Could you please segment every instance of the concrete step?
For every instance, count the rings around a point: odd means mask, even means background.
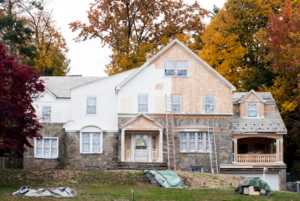
[[[164,170],[168,169],[167,164],[165,163],[158,163],[142,162],[118,162],[118,169],[127,169],[138,170],[149,169]]]

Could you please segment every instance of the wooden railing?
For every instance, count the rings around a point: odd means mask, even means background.
[[[270,163],[277,162],[276,158],[276,154],[238,154],[237,157],[237,162],[240,163]]]

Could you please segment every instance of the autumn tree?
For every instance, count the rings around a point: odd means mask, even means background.
[[[26,4],[22,4],[21,8],[26,15],[26,19],[27,25],[30,29],[34,31],[32,38],[31,44],[35,49],[27,53],[26,64],[32,66],[37,72],[42,70],[46,76],[52,75],[59,76],[63,76],[67,74],[69,70],[70,61],[67,57],[68,48],[65,40],[61,33],[57,27],[55,22],[52,18],[52,10],[48,10],[48,5],[50,1],[42,1],[38,3],[39,7]],[[34,5],[37,5],[36,1]]]
[[[24,145],[28,147],[32,147],[28,140],[29,138],[40,137],[42,136],[37,132],[41,127],[35,114],[35,110],[32,104],[32,95],[44,91],[44,87],[43,83],[39,78],[42,72],[36,73],[33,68],[16,62],[14,56],[8,55],[6,52],[4,44],[0,42],[0,119],[0,149],[5,150],[5,152],[15,156],[22,156],[25,149]]]
[[[276,76],[270,67],[272,61],[267,58],[268,52],[267,40],[265,34],[265,26],[271,12],[277,12],[277,11],[282,3],[281,0],[228,0],[225,4],[224,8],[220,9],[206,28],[202,38],[204,45],[204,47],[199,56],[207,62],[228,80],[237,87],[240,91],[244,90],[248,91],[252,89],[258,90],[258,87],[268,87],[273,85],[272,79]]]
[[[279,13],[272,13],[269,20],[266,28],[266,32],[269,39],[271,48],[270,57],[274,62],[273,64],[274,70],[278,75],[274,81],[274,85],[267,90],[271,90],[277,103],[278,107],[286,122],[286,125],[292,129],[288,134],[288,138],[285,144],[288,149],[286,150],[288,159],[288,165],[295,166],[294,172],[298,168],[297,173],[300,178],[300,119],[300,45],[300,6],[293,7],[291,0],[286,0],[285,5],[281,7]],[[296,161],[297,165],[292,164]]]
[[[88,13],[89,25],[78,21],[70,23],[70,29],[74,32],[79,30],[79,34],[75,41],[80,42],[88,39],[99,38],[103,46],[107,45],[114,51],[111,56],[112,62],[106,66],[106,73],[110,75],[125,71],[140,66],[146,61],[147,57],[151,56],[161,48],[165,41],[173,38],[178,34],[184,34],[191,32],[197,34],[203,31],[204,27],[202,20],[209,12],[204,9],[196,2],[191,5],[186,4],[182,1],[170,0],[134,0],[130,1],[126,0],[96,0],[92,3]]]

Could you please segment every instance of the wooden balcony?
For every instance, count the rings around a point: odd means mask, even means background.
[[[276,155],[277,154],[237,154],[237,158],[236,162],[241,163],[271,163],[278,162]]]

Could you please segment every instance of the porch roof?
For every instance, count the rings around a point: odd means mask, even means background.
[[[164,129],[164,126],[163,126],[147,115],[142,113],[129,121],[122,126],[121,125],[121,129],[132,130],[157,130]]]

